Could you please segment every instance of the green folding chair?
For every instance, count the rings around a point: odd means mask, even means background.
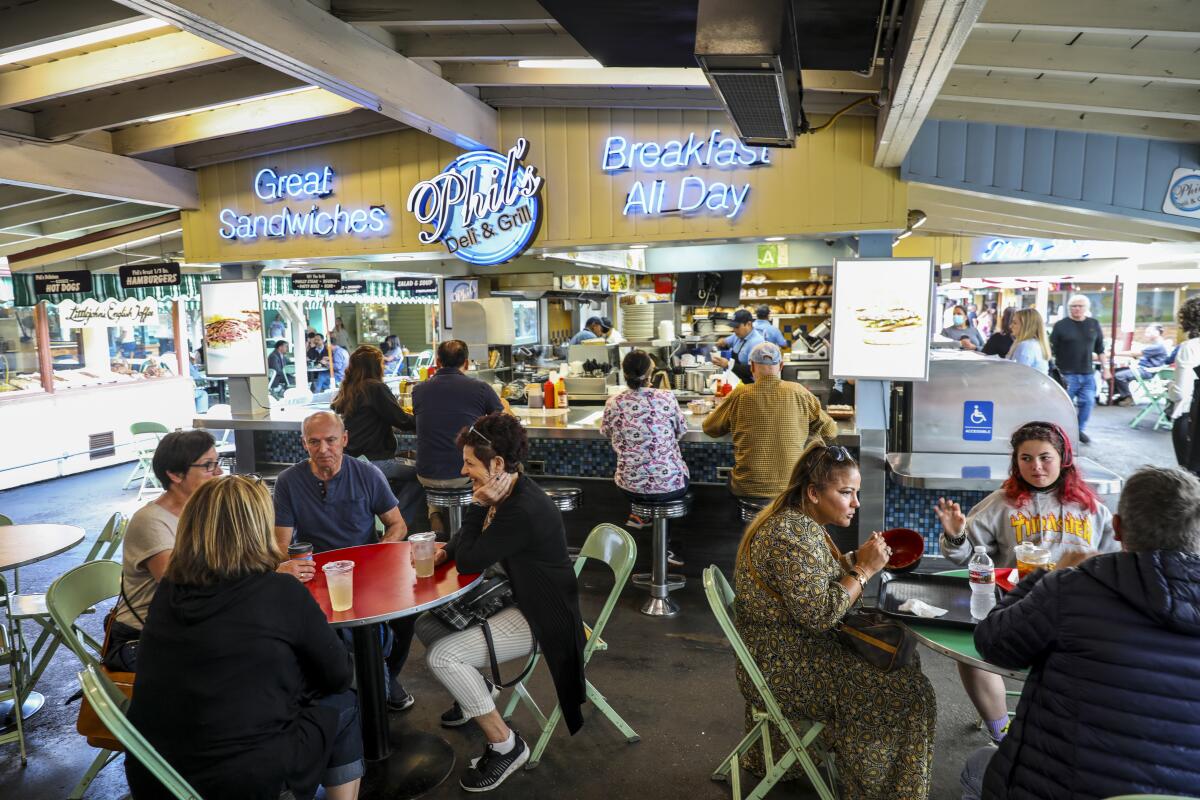
[[[703,586],[711,609],[739,661],[759,694],[764,710],[753,709],[754,725],[737,746],[721,763],[711,777],[717,781],[731,780],[734,800],[742,799],[740,758],[760,740],[767,769],[766,774],[749,795],[747,800],[758,800],[766,795],[794,764],[799,763],[811,782],[821,800],[836,800],[836,772],[832,753],[825,751],[816,740],[825,723],[813,721],[802,721],[803,732],[799,732],[780,707],[753,657],[733,624],[731,613],[735,600],[733,590],[715,564],[703,570]],[[770,728],[772,724],[783,734],[787,750],[779,760],[774,760],[770,737]],[[828,775],[828,784],[821,775],[816,762],[821,762]]]
[[[170,432],[166,426],[156,422],[138,422],[130,424],[130,432],[133,438],[137,456],[137,462],[122,488],[127,489],[136,481],[141,480],[137,498],[140,503],[146,488],[162,488],[152,470],[153,455],[162,436]]]
[[[585,626],[586,641],[583,652],[584,665],[588,664],[594,651],[609,649],[601,635],[628,579],[636,559],[636,543],[626,531],[615,525],[604,523],[593,528],[580,551],[574,565],[577,579],[586,562],[591,559],[603,562],[614,572],[614,582],[607,599],[595,622],[591,627]],[[509,722],[519,702],[525,704],[535,717],[541,732],[526,764],[526,769],[533,769],[538,765],[562,716],[561,707],[557,704],[548,718],[543,714],[522,680],[513,687],[513,693],[502,716]],[[585,680],[586,696],[623,735],[628,743],[640,741],[640,737],[607,702],[590,681]],[[540,655],[535,653],[529,666],[530,672],[536,664]]]
[[[29,652],[24,642],[19,625],[11,616],[11,596],[2,575],[0,575],[0,598],[3,602],[3,617],[0,621],[0,665],[8,668],[8,685],[0,689],[0,701],[9,700],[13,701],[15,723],[11,731],[0,732],[0,744],[15,742],[19,745],[20,764],[23,768],[27,763],[27,756],[21,708],[28,694],[29,683],[27,677],[30,666]]]
[[[92,668],[98,665],[102,647],[78,627],[77,620],[97,603],[119,594],[122,570],[120,562],[101,560],[88,562],[72,569],[57,578],[47,590],[46,605],[60,638],[77,657],[85,668]],[[119,752],[101,748],[98,754],[80,781],[68,796],[68,800],[79,800],[100,771],[119,756]]]
[[[1148,400],[1148,404],[1140,410],[1130,423],[1130,428],[1137,428],[1142,420],[1148,415],[1157,412],[1152,429],[1156,431],[1162,428],[1170,428],[1172,424],[1167,412],[1168,402],[1168,391],[1170,383],[1174,380],[1174,370],[1169,368],[1160,369],[1152,373],[1151,378],[1143,378],[1139,370],[1136,366],[1133,370],[1137,385]]]
[[[202,800],[200,795],[145,739],[127,719],[123,710],[124,696],[105,674],[88,665],[78,674],[85,698],[92,706],[100,720],[125,748],[127,753],[135,758],[178,800]]]
[[[31,621],[40,626],[41,630],[30,651],[35,666],[29,681],[30,688],[36,685],[63,640],[49,613],[45,594],[18,594],[12,597],[13,616],[19,622]],[[121,512],[115,512],[110,517],[83,561],[88,563],[101,556],[106,560],[111,559],[122,542],[127,522]],[[81,635],[88,637],[89,645],[98,652],[102,645],[80,630]],[[91,613],[94,609],[89,608],[79,613]]]

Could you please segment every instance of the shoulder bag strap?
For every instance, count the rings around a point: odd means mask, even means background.
[[[120,597],[126,607],[144,629],[145,624],[145,620],[136,610],[132,605],[128,598],[124,588],[124,578],[122,574],[120,581]],[[115,613],[113,617],[115,620]]]
[[[524,680],[532,670],[535,663],[532,657],[537,651],[537,643],[535,638],[524,670],[515,678],[508,682],[502,681],[491,629],[487,619],[481,619],[479,624],[485,637],[492,675],[492,683],[499,688],[509,688]]]

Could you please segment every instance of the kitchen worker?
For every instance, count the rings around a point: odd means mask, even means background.
[[[608,344],[619,344],[627,341],[621,332],[615,328],[610,318],[602,316],[600,322],[604,337]]]
[[[582,330],[575,334],[569,341],[569,345],[576,345],[583,344],[590,341],[602,338],[604,333],[601,323],[601,317],[594,316],[587,319]]]
[[[764,337],[754,326],[754,318],[747,309],[738,309],[733,315],[733,336],[727,338],[724,343],[731,350],[731,358],[726,358],[716,353],[710,355],[711,361],[719,367],[731,369],[737,377],[746,383],[753,383],[754,377],[750,368],[750,355],[754,348],[765,341]]]
[[[770,307],[764,304],[757,307],[755,313],[756,319],[753,324],[754,328],[763,336],[764,340],[774,344],[781,348],[789,347],[789,343],[782,333],[770,320]]]

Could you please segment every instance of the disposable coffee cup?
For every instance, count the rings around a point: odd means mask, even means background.
[[[436,553],[436,534],[432,532],[410,534],[407,540],[410,544],[415,572],[417,578],[428,578],[433,576]]]
[[[288,553],[289,559],[293,560],[312,559],[313,545],[307,542],[294,542],[288,546]]]
[[[353,576],[354,562],[349,560],[342,560],[326,563],[322,568],[326,578],[328,593],[332,611],[346,611],[353,607]]]

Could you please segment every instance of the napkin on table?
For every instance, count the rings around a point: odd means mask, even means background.
[[[930,605],[919,599],[910,599],[903,602],[899,607],[899,612],[910,613],[921,618],[936,618],[948,613],[948,610]]]

